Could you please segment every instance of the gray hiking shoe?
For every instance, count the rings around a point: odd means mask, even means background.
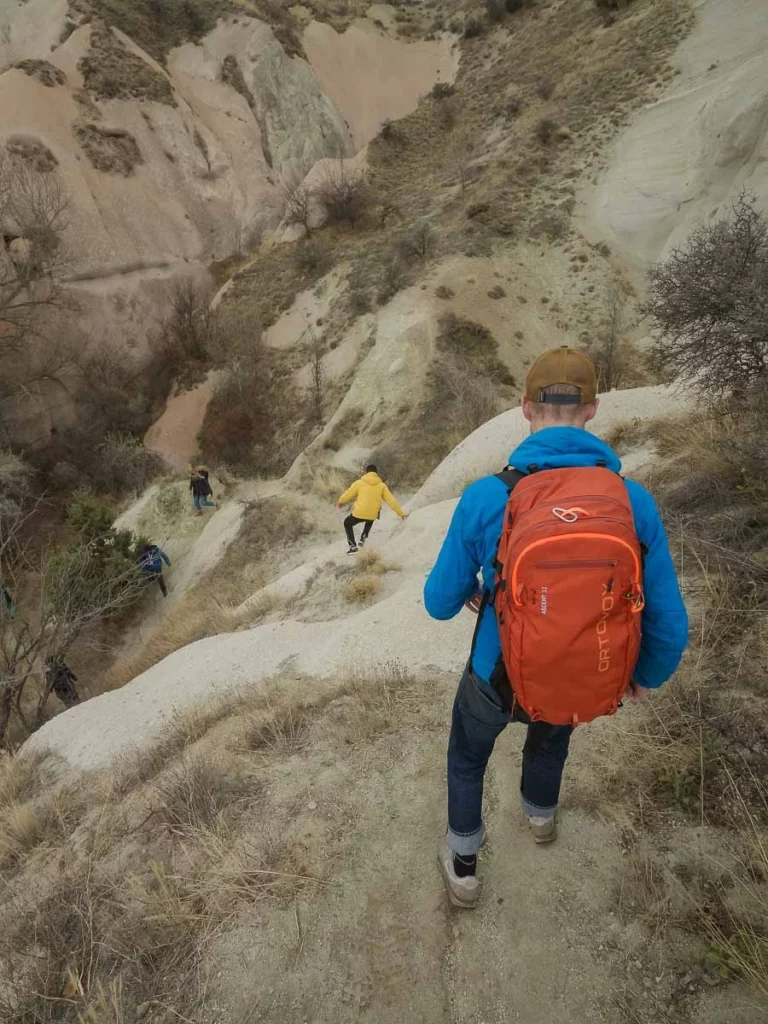
[[[347,554],[352,554],[357,553],[359,547],[355,546],[350,546],[347,552]]]
[[[358,543],[358,546],[361,550],[365,545],[366,541],[366,537],[361,537],[361,538]]]
[[[453,860],[453,852],[450,848],[446,839],[444,839],[438,854],[438,860],[445,883],[450,902],[455,906],[467,909],[475,908],[482,888],[480,880],[475,876],[459,877],[455,872]]]
[[[547,818],[535,816],[529,816],[528,820],[534,839],[537,844],[545,844],[553,842],[557,837],[557,826],[556,817],[554,816]]]

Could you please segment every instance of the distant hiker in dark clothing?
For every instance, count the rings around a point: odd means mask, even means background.
[[[163,561],[170,568],[171,562],[167,554],[155,544],[147,543],[142,546],[139,561],[140,566],[148,582],[156,580],[164,597],[167,597],[167,588],[163,576]]]
[[[201,466],[192,471],[190,479],[190,490],[193,496],[193,501],[194,511],[196,515],[202,514],[202,507],[215,507],[215,501],[208,498],[212,496],[212,489],[209,480],[209,471],[203,466]]]
[[[15,603],[13,597],[10,592],[4,584],[0,583],[0,621],[4,618],[13,618],[15,614]]]
[[[54,693],[67,709],[79,704],[81,699],[74,685],[77,678],[70,668],[62,661],[54,657],[48,657],[46,661],[45,678],[46,685],[49,691]]]
[[[348,555],[354,553],[358,550],[353,528],[361,523],[365,524],[359,544],[360,549],[365,545],[374,522],[380,515],[382,502],[386,502],[400,518],[405,519],[407,515],[379,475],[376,465],[369,465],[364,476],[356,481],[342,494],[337,503],[338,510],[354,499],[355,503],[351,514],[344,519],[344,526],[349,545]]]

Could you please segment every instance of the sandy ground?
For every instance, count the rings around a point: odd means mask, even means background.
[[[458,69],[459,54],[454,37],[445,34],[436,40],[407,43],[387,35],[370,22],[360,21],[340,35],[324,23],[312,22],[305,31],[303,40],[308,59],[323,91],[333,100],[351,128],[356,148],[361,149],[377,135],[384,120],[402,118],[415,109],[421,96],[428,92],[436,82],[452,82]]]
[[[559,845],[549,849],[537,848],[521,826],[517,793],[522,733],[510,729],[500,741],[486,783],[490,831],[481,859],[487,895],[476,914],[449,909],[435,861],[436,847],[444,827],[444,761],[452,682],[443,680],[429,691],[418,714],[406,710],[398,732],[343,754],[330,741],[270,772],[270,799],[290,802],[295,809],[293,820],[309,857],[333,857],[326,887],[289,908],[270,911],[232,931],[219,943],[214,994],[229,1020],[243,1020],[251,1009],[263,1022],[353,1022],[447,1024],[551,1024],[552,1020],[618,1022],[610,1003],[616,980],[606,969],[606,943],[617,939],[621,930],[612,907],[614,879],[622,864],[617,828],[572,813],[565,817]]]
[[[768,177],[764,171],[768,152],[768,6],[764,0],[696,0],[697,23],[676,54],[675,63],[680,72],[660,98],[637,116],[629,129],[619,137],[605,174],[585,192],[579,215],[585,232],[593,238],[603,237],[629,265],[638,269],[663,256],[684,238],[694,226],[724,209],[744,187],[753,191],[764,204],[768,199]]]
[[[204,382],[190,390],[179,393],[170,398],[160,418],[150,427],[145,436],[144,443],[149,450],[161,456],[172,469],[178,472],[184,472],[190,463],[197,457],[199,449],[197,437],[204,420],[206,410],[214,389],[216,374],[211,372]]]

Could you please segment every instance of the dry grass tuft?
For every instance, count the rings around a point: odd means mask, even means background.
[[[349,476],[337,467],[324,465],[310,465],[309,470],[311,477],[311,484],[313,491],[323,498],[335,501],[347,488],[349,484]]]
[[[42,785],[39,766],[34,759],[27,757],[15,757],[0,751],[0,809],[17,802],[31,799],[38,793]]]
[[[357,560],[361,568],[367,572],[382,575],[388,572],[401,571],[402,567],[400,564],[392,562],[385,562],[380,552],[374,548],[366,547],[357,555]]]
[[[351,603],[363,603],[370,600],[378,594],[382,588],[382,581],[378,576],[371,573],[367,573],[353,577],[347,582],[344,588],[344,598]]]
[[[0,814],[0,864],[13,864],[17,862],[41,841],[43,833],[39,816],[35,809],[27,804],[12,804]]]
[[[657,939],[666,935],[673,920],[673,903],[669,881],[664,870],[647,852],[633,851],[629,856],[624,866],[618,897],[618,906],[620,914],[625,921],[638,917]]]
[[[204,829],[209,828],[232,797],[230,782],[227,775],[220,766],[205,758],[187,755],[158,778],[155,784],[155,793],[160,802],[157,814],[158,819],[175,829]]]
[[[306,745],[308,737],[309,716],[305,709],[289,705],[288,707],[257,714],[247,721],[243,739],[247,750],[263,751],[271,755],[286,756],[300,750]]]

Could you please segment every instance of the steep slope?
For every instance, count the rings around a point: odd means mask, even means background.
[[[755,192],[762,203],[768,201],[768,179],[764,170],[768,152],[768,8],[762,0],[696,0],[696,25],[673,59],[678,72],[671,86],[639,115],[606,157],[608,166],[595,185],[586,191],[581,219],[591,240],[605,239],[631,268],[638,270],[662,256],[683,239],[695,225],[723,210],[743,188]]]
[[[333,97],[326,94],[310,62],[287,54],[270,26],[254,17],[228,17],[200,40],[171,50],[163,66],[117,29],[109,29],[96,19],[65,29],[67,4],[33,2],[0,10],[0,140],[32,155],[43,153],[70,197],[64,241],[67,250],[66,277],[83,308],[78,325],[85,332],[101,333],[110,328],[124,341],[143,347],[171,277],[205,269],[212,262],[249,249],[281,221],[285,188],[298,183],[319,159],[339,153],[350,155],[369,140],[385,117],[407,112],[450,62],[449,39],[416,46],[384,38],[371,24],[369,33],[356,29],[352,46],[357,53],[359,36],[369,41],[368,58],[384,46],[388,58],[370,64],[380,80],[380,104],[354,137]],[[344,37],[326,28],[340,55],[349,47]]]
[[[381,597],[356,613],[340,598],[347,565],[339,521],[338,540],[315,549],[310,560],[270,586],[271,593],[298,603],[293,614],[278,610],[278,617],[254,628],[202,640],[176,652],[122,688],[90,700],[45,724],[24,746],[29,753],[50,752],[73,769],[101,768],[118,756],[150,746],[180,711],[197,706],[247,687],[259,693],[290,666],[292,674],[311,679],[315,692],[331,685],[353,665],[364,673],[394,657],[412,673],[457,672],[464,661],[472,623],[468,614],[449,622],[431,621],[423,610],[421,594],[424,578],[435,559],[461,490],[473,479],[503,467],[511,450],[528,431],[519,409],[511,409],[467,438],[438,468],[411,503],[415,513],[403,524],[387,511],[376,529],[375,545],[386,561],[400,567],[386,576]],[[660,388],[606,394],[597,427],[603,433],[618,421],[654,417],[669,411],[670,393]],[[237,508],[229,505],[211,519],[205,530],[218,537],[218,516],[230,537],[235,534]],[[316,517],[331,517],[330,509],[319,506]],[[207,558],[212,544],[201,542],[199,551]],[[192,561],[181,570],[189,577],[196,573]],[[651,453],[643,452],[635,462],[641,464]]]

